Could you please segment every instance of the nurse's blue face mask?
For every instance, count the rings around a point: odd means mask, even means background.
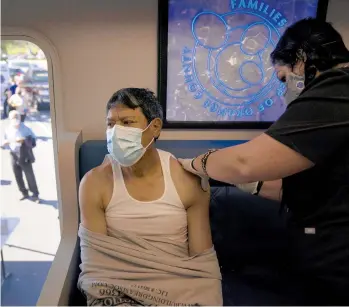
[[[298,97],[303,90],[305,86],[305,78],[304,76],[300,76],[292,72],[287,76],[286,80],[286,84],[287,88],[284,95],[286,105],[288,105]]]

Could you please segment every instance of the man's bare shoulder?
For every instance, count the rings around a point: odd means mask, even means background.
[[[209,191],[206,192],[202,190],[201,185],[200,178],[187,171],[183,169],[181,165],[175,157],[171,157],[170,161],[171,175],[175,185],[185,207],[189,207],[196,199],[204,197],[209,197]]]
[[[104,207],[109,202],[113,187],[113,174],[111,162],[107,159],[105,159],[102,164],[92,169],[84,175],[81,181],[79,189],[79,198],[80,200],[88,198],[97,198],[101,199]]]
[[[183,180],[183,184],[190,184],[191,186],[195,186],[199,184],[200,184],[199,177],[192,174],[193,173],[188,172],[185,170],[183,168],[176,158],[175,157],[171,157],[170,159],[170,163],[171,171],[172,176],[175,176]]]

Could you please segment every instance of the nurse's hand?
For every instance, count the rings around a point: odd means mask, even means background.
[[[209,177],[208,177],[202,173],[199,172],[192,167],[192,161],[196,158],[192,159],[181,159],[179,158],[178,160],[179,162],[185,170],[201,178],[201,187],[204,191],[208,191],[209,187]]]

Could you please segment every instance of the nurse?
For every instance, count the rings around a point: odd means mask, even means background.
[[[281,204],[283,211],[288,217],[288,224],[291,241],[291,252],[294,257],[294,272],[304,295],[301,304],[308,305],[349,305],[349,52],[344,43],[341,36],[329,23],[313,19],[304,19],[289,27],[281,38],[271,56],[279,80],[287,84],[286,99],[288,106],[283,115],[263,134],[244,144],[219,150],[211,150],[193,159],[181,160],[182,166],[187,170],[201,177],[203,188],[207,187],[207,178],[238,185],[255,182],[254,194],[258,194],[264,182],[282,180],[282,191],[278,191],[281,196]]]

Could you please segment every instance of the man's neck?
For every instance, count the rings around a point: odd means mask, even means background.
[[[130,176],[139,177],[143,177],[157,172],[160,166],[161,169],[161,164],[159,155],[156,148],[152,146],[152,147],[148,149],[142,158],[134,165],[130,167],[122,167],[124,173],[125,173]]]

